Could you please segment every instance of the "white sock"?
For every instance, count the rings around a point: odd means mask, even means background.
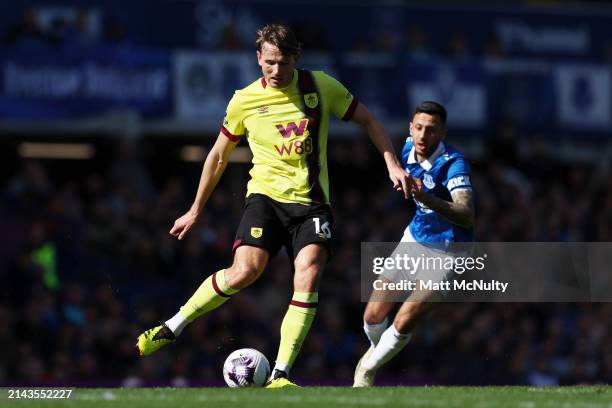
[[[285,363],[282,363],[277,361],[275,364],[274,368],[272,371],[273,373],[275,369],[282,371],[284,371],[288,376],[289,374],[290,367]]]
[[[369,324],[364,320],[363,328],[366,335],[370,341],[372,346],[376,347],[383,333],[387,328],[388,323],[388,319],[386,317],[381,323],[375,324]]]
[[[185,327],[190,323],[182,314],[180,310],[173,317],[165,322],[166,326],[174,333],[174,335],[178,337]]]
[[[402,350],[409,341],[411,337],[411,333],[406,334],[402,334],[398,332],[393,324],[392,324],[382,335],[372,354],[366,361],[362,363],[362,367],[368,370],[376,370],[395,356],[398,352]]]

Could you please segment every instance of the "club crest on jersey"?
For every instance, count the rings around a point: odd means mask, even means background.
[[[307,107],[314,109],[318,104],[318,98],[317,93],[310,93],[304,95],[304,101]]]
[[[252,227],[251,230],[251,236],[255,238],[260,238],[263,234],[263,228],[257,227]]]
[[[428,189],[432,189],[435,187],[435,183],[431,175],[426,173],[423,178],[423,183]]]

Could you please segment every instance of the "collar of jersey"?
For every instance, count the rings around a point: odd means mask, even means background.
[[[271,87],[268,83],[264,89],[265,91],[270,92],[284,92],[290,88],[296,85],[298,78],[298,73],[297,69],[293,69],[293,76],[291,81],[286,87],[280,88],[275,88]]]
[[[432,168],[435,161],[438,157],[446,151],[446,149],[443,141],[440,142],[435,150],[427,159],[420,163],[421,167],[427,171],[428,171]],[[408,164],[412,164],[417,163],[415,152],[415,148],[413,144],[407,160]]]

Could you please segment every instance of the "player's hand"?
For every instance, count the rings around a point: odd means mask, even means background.
[[[410,179],[410,192],[413,194],[423,194],[423,180],[411,176]]]
[[[178,237],[179,240],[182,240],[185,235],[193,226],[197,221],[197,215],[191,211],[189,211],[175,221],[173,226],[169,232],[173,236]]]
[[[412,179],[411,177],[405,170],[398,166],[395,166],[389,169],[389,176],[393,184],[393,188],[397,191],[401,191],[403,194],[405,199],[408,199],[411,191]]]
[[[416,200],[421,201],[420,198],[422,198],[424,194],[428,194],[427,193],[423,191],[423,185],[422,180],[417,178],[411,177],[411,193]]]

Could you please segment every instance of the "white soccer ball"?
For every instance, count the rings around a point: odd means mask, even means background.
[[[223,374],[225,381],[229,387],[233,388],[242,387],[260,387],[264,385],[270,373],[270,366],[266,357],[260,351],[250,348],[244,348],[232,352],[227,358],[223,367]]]

